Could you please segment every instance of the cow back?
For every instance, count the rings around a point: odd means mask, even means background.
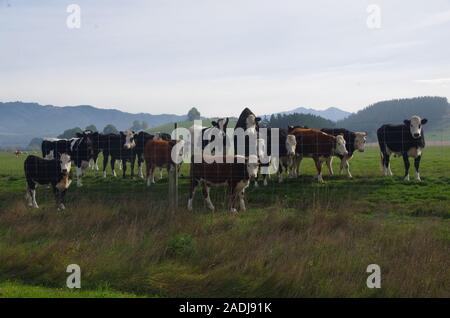
[[[314,129],[296,128],[291,131],[291,134],[295,135],[297,140],[296,153],[305,156],[314,156],[312,157],[328,156],[332,155],[336,142],[336,137],[327,134],[321,131]]]

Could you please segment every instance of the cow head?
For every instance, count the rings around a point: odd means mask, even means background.
[[[336,145],[335,150],[337,154],[344,156],[348,155],[348,152],[346,148],[346,143],[344,138],[342,135],[338,135],[337,137],[336,135]]]
[[[259,166],[258,157],[257,155],[250,155],[246,161],[246,166],[248,175],[250,179],[256,179],[258,174],[258,170]]]
[[[256,117],[254,114],[250,114],[246,119],[246,129],[256,129],[258,123],[261,119],[260,117]]]
[[[121,136],[125,137],[125,141],[124,146],[125,149],[131,149],[135,147],[134,134],[134,132],[130,130],[128,130],[124,132],[120,132]]]
[[[71,166],[71,159],[69,155],[64,153],[60,155],[60,161],[61,173],[64,175],[68,174],[70,172]]]
[[[287,155],[290,156],[294,156],[295,154],[296,147],[297,143],[295,135],[289,135],[291,134],[287,135],[285,146],[286,146]]]
[[[365,132],[357,132],[355,133],[354,148],[360,152],[364,152],[366,143],[367,133]]]
[[[426,124],[427,123],[427,119],[422,119],[418,116],[412,116],[410,120],[404,120],[404,124],[410,129],[411,136],[416,139],[420,138],[422,135],[422,125]]]
[[[226,131],[229,120],[228,116],[227,118],[221,118],[216,121],[213,121],[211,122],[212,126],[217,128],[222,131]]]

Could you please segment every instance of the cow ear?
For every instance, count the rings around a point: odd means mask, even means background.
[[[216,121],[212,121],[211,124],[214,126],[218,126],[218,123]]]
[[[83,134],[79,133],[76,133],[76,137],[80,138],[84,135]]]
[[[261,121],[261,117],[255,117],[255,121],[257,122]]]
[[[410,120],[404,120],[404,124],[407,126],[411,125],[410,124]]]
[[[224,127],[226,127],[229,121],[229,118],[227,117],[225,122]]]
[[[293,130],[294,127],[292,125],[288,125],[288,131]]]
[[[425,118],[421,120],[421,124],[424,125],[429,121]]]

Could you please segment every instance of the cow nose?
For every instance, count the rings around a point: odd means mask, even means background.
[[[414,136],[416,138],[420,137],[420,134],[419,133],[415,133]]]
[[[67,169],[63,169],[62,172],[64,174],[68,173],[67,172]]]

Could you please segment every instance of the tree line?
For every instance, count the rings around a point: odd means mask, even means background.
[[[286,128],[291,125],[294,126],[298,125],[305,126],[311,128],[332,128],[336,126],[336,123],[332,121],[316,115],[308,114],[293,113],[291,114],[272,114],[271,116],[267,117],[262,121],[262,125],[271,128]]]

